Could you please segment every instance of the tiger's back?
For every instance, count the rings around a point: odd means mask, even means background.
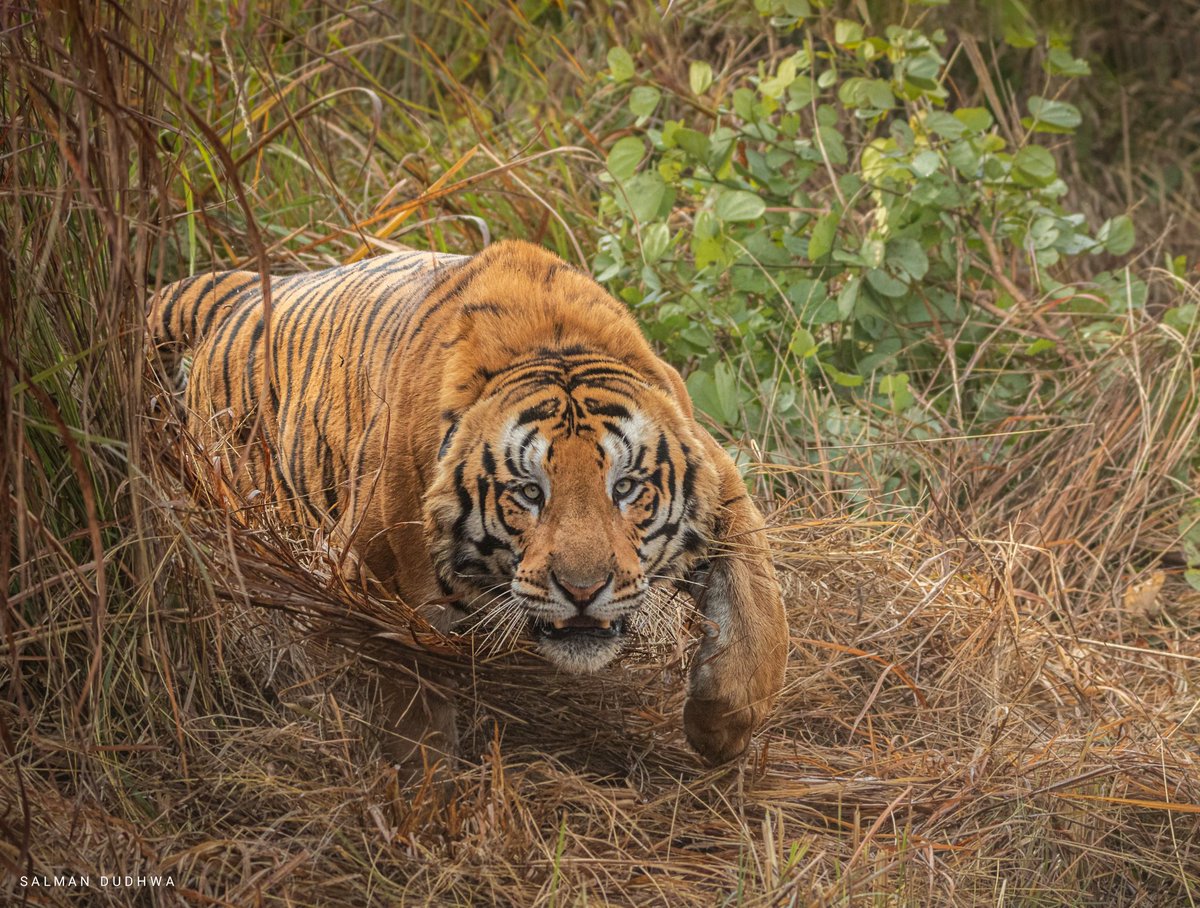
[[[185,392],[188,427],[204,445],[223,445],[227,452],[245,456],[238,482],[244,494],[256,490],[268,493],[289,519],[311,526],[334,523],[354,509],[357,485],[350,477],[360,477],[379,451],[388,408],[388,364],[395,365],[396,352],[433,285],[468,257],[424,252],[403,252],[372,259],[360,264],[270,279],[270,317],[264,305],[262,276],[254,272],[238,271],[198,275],[165,287],[151,303],[149,329],[164,362],[172,372],[188,348],[193,354]]]

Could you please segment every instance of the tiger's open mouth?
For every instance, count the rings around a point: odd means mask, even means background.
[[[531,632],[535,638],[544,638],[550,640],[560,640],[577,639],[582,637],[605,638],[615,638],[625,633],[624,617],[613,620],[598,619],[588,616],[576,616],[568,619],[549,622],[538,619],[531,619]]]

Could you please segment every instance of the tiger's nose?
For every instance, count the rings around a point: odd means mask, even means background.
[[[582,612],[590,605],[602,590],[608,586],[612,579],[611,573],[603,579],[590,584],[578,585],[565,581],[551,571],[551,577],[554,582],[565,595]]]

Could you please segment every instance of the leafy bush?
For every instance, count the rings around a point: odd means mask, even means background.
[[[858,21],[836,20],[829,42],[821,39],[807,2],[759,2],[777,36],[795,49],[748,77],[728,80],[701,59],[691,63],[686,90],[639,72],[630,54],[618,46],[609,55],[609,77],[626,89],[628,134],[611,145],[595,273],[638,310],[651,334],[675,360],[691,364],[687,384],[699,406],[725,425],[774,423],[791,436],[809,432],[800,402],[804,383],[822,383],[854,405],[881,407],[900,416],[919,437],[947,425],[956,431],[1002,415],[1032,392],[1031,370],[1051,369],[1109,343],[1121,327],[1112,316],[1145,302],[1146,285],[1127,273],[1102,272],[1085,291],[1064,281],[1063,266],[1080,255],[1127,253],[1134,244],[1133,222],[1122,214],[1094,229],[1062,203],[1067,190],[1051,152],[1037,140],[1069,135],[1081,121],[1078,109],[1054,96],[1067,80],[1086,77],[1089,66],[1060,45],[1049,48],[1045,94],[1027,98],[1018,136],[1007,136],[984,107],[951,108],[944,32],[891,25],[874,35]],[[1076,316],[1051,325],[1049,311]],[[1028,299],[1021,286],[1037,288],[1038,300]]]

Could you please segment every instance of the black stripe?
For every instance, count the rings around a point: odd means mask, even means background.
[[[616,403],[604,403],[596,399],[585,397],[583,403],[585,408],[591,415],[615,417],[623,419],[631,419],[631,412],[625,407]]]
[[[333,452],[328,443],[323,443],[323,447],[325,454],[324,462],[322,468],[322,477],[324,485],[324,493],[326,505],[326,510],[331,519],[336,521],[338,514],[338,503],[337,484],[334,471]]]
[[[171,330],[171,321],[176,307],[186,292],[197,282],[208,277],[211,283],[216,278],[210,274],[202,274],[183,279],[175,284],[175,289],[170,298],[164,306],[161,313],[161,320],[165,330]],[[182,336],[185,332],[181,330],[178,335],[173,334],[166,340],[185,340]]]
[[[219,355],[221,359],[222,388],[225,398],[224,407],[230,407],[233,403],[233,391],[230,370],[230,363],[234,345],[241,329],[250,315],[256,310],[254,306],[245,306],[237,319],[227,320],[221,324],[212,342],[212,355]]]
[[[258,320],[253,328],[248,348],[246,367],[244,371],[243,396],[247,402],[255,399],[254,378],[254,372],[258,358],[258,350],[265,328],[265,320],[264,315],[260,309]],[[256,401],[260,406],[262,401]]]
[[[404,282],[393,287],[388,286],[394,276],[411,270],[417,263],[379,271],[382,276],[370,289],[370,293],[379,293],[368,308],[366,299],[357,306],[346,330],[348,334],[347,347],[349,361],[344,365],[343,400],[345,407],[342,437],[347,443],[351,436],[356,412],[364,424],[367,420],[369,393],[363,385],[365,376],[369,373],[370,364],[363,361],[363,352],[359,351],[356,359],[355,352],[363,318],[369,318],[372,324],[379,311],[394,299],[400,297],[410,283]],[[369,325],[365,333],[369,333]]]
[[[448,452],[452,440],[457,430],[457,422],[453,422],[446,431],[439,449],[438,456],[439,460],[443,459]]]
[[[520,412],[517,419],[517,424],[523,426],[536,421],[542,421],[559,415],[562,403],[560,399],[551,397],[527,408]]]
[[[295,299],[286,300],[286,309],[281,312],[281,330],[273,332],[273,360],[280,388],[283,392],[279,414],[281,425],[291,422],[294,393],[295,357],[298,346],[297,335],[315,317],[318,306],[310,306],[310,302],[322,292],[326,293],[338,283],[338,268],[314,274],[311,284],[307,280],[298,288],[299,294]],[[279,357],[279,346],[282,342],[284,357]]]
[[[238,294],[244,291],[246,287],[260,281],[259,275],[253,275],[251,278],[222,293],[205,316],[203,325],[198,329],[198,336],[202,337],[206,336],[216,318],[218,311]],[[231,276],[240,273],[232,271]]]
[[[416,341],[430,319],[448,303],[457,298],[479,275],[485,269],[485,265],[477,264],[477,260],[473,259],[456,267],[456,271],[451,273],[454,277],[446,276],[444,284],[440,285],[437,299],[426,308],[409,338],[410,345]]]
[[[483,312],[499,315],[506,313],[506,310],[498,304],[489,302],[468,304],[462,307],[461,313],[465,315],[471,315]]]

